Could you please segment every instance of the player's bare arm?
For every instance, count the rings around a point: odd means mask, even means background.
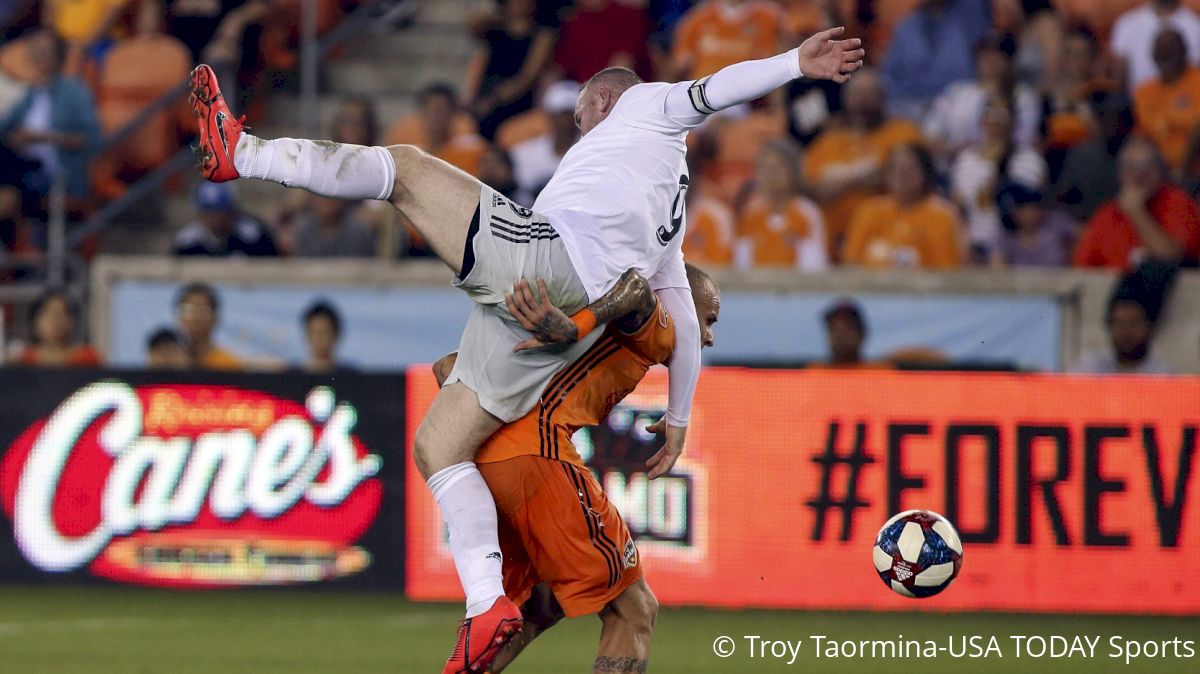
[[[506,294],[506,304],[510,312],[525,329],[535,336],[517,345],[515,351],[539,348],[554,344],[568,344],[580,339],[579,325],[549,301],[543,280],[537,278],[538,292],[536,296],[528,281],[522,280],[514,285],[513,292]],[[611,289],[588,307],[597,326],[613,322],[623,331],[629,333],[635,332],[652,314],[656,305],[656,299],[648,281],[634,269],[626,271]]]

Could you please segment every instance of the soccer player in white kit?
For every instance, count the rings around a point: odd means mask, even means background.
[[[475,178],[413,146],[370,147],[288,138],[266,140],[249,135],[227,107],[211,68],[202,64],[193,71],[191,104],[200,124],[200,170],[211,182],[256,177],[333,198],[388,200],[407,218],[456,275],[455,283],[476,302],[460,345],[458,362],[416,433],[415,461],[438,503],[450,535],[450,544],[467,600],[467,613],[445,672],[481,672],[521,626],[520,611],[504,596],[494,500],[472,460],[476,450],[502,423],[519,418],[531,409],[553,374],[588,350],[600,333],[592,328],[608,319],[603,295],[631,268],[647,278],[676,322],[678,343],[669,366],[669,394],[664,446],[648,463],[651,479],[669,471],[682,451],[699,364],[699,329],[681,255],[686,185],[686,134],[716,111],[760,97],[801,76],[845,82],[862,64],[861,40],[838,40],[842,27],[815,34],[796,49],[771,58],[735,64],[700,80],[677,83],[643,83],[631,71],[611,67],[591,78],[580,93],[575,115],[583,137],[566,155],[531,210],[512,203]],[[504,295],[520,279],[546,278],[549,299],[573,318],[575,329],[551,341],[575,341],[567,348],[514,352],[530,335],[507,314]]]

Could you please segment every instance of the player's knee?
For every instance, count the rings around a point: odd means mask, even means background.
[[[423,478],[427,480],[435,473],[442,468],[437,455],[435,440],[426,423],[421,423],[414,438],[414,462]]]
[[[396,169],[396,181],[390,199],[392,203],[399,207],[411,201],[413,197],[413,193],[409,187],[407,177],[413,173],[423,171],[422,165],[432,157],[422,149],[414,145],[394,145],[387,148],[393,159]]]

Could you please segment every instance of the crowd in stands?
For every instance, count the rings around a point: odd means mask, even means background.
[[[35,254],[45,247],[48,196],[54,184],[64,185],[69,220],[82,220],[104,203],[123,195],[129,185],[150,172],[189,143],[196,130],[180,86],[197,60],[221,64],[236,76],[237,87],[260,111],[276,73],[295,70],[301,0],[17,0],[0,4],[0,224],[0,254]],[[340,15],[357,4],[354,0],[318,0],[318,29],[328,30]],[[141,113],[173,91],[179,93],[146,119]]]
[[[1200,174],[1200,1],[899,0],[895,2],[832,0],[500,0],[471,16],[466,26],[479,45],[458,85],[438,82],[421,90],[411,116],[378,121],[370,98],[346,99],[328,134],[341,142],[418,145],[529,205],[577,137],[572,110],[581,84],[603,67],[625,65],[647,79],[696,79],[737,61],[776,54],[828,25],[844,25],[867,42],[869,67],[842,87],[802,80],[761,100],[720,113],[690,135],[693,172],[686,255],[699,264],[820,270],[834,265],[942,269],[964,266],[1077,265],[1125,270],[1146,258],[1195,264],[1200,254],[1200,217],[1195,206]],[[10,9],[0,50],[0,238],[9,252],[40,245],[40,230],[18,234],[20,219],[44,215],[46,193],[57,178],[64,182],[75,214],[116,195],[186,142],[191,126],[183,106],[168,108],[118,146],[92,157],[104,138],[135,117],[143,105],[179,83],[193,62],[202,59],[238,64],[237,90],[261,107],[273,71],[294,66],[298,0],[47,0]],[[177,238],[177,253],[393,257],[428,254],[418,236],[394,215],[369,206],[293,200],[268,224],[234,214],[236,196],[197,195],[202,215]],[[321,1],[322,28],[355,3]]]
[[[865,41],[868,63],[845,86],[803,80],[757,101],[718,113],[689,136],[690,188],[685,256],[700,266],[818,271],[834,267],[944,269],[967,267],[1079,266],[1128,272],[1147,262],[1196,267],[1200,256],[1200,0],[496,0],[471,15],[466,25],[477,48],[459,82],[439,82],[421,89],[411,114],[399,119],[378,119],[371,98],[347,98],[327,131],[335,141],[363,144],[414,144],[483,180],[521,204],[532,204],[578,136],[573,107],[581,86],[601,68],[624,65],[648,80],[684,80],[705,76],[729,64],[783,52],[818,30],[841,24]],[[171,108],[88,168],[89,149],[137,114],[140,105],[176,84],[194,61],[219,59],[237,65],[237,90],[260,107],[273,72],[295,67],[297,0],[48,0],[13,4],[0,36],[0,244],[11,252],[39,246],[39,233],[21,229],[21,219],[44,214],[47,187],[62,177],[77,212],[113,196],[186,141],[190,126],[185,110]],[[235,188],[204,184],[195,194],[196,219],[175,235],[175,255],[399,258],[430,255],[424,243],[395,211],[376,202],[341,203],[296,192],[266,221],[241,210]],[[320,2],[322,30],[357,2]]]

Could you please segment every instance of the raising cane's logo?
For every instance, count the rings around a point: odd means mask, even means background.
[[[303,404],[233,387],[190,385],[154,385],[135,388],[120,382],[99,382],[84,387],[18,437],[0,464],[0,505],[11,520],[17,545],[31,564],[47,572],[71,572],[85,567],[98,576],[134,583],[185,586],[219,586],[317,581],[356,573],[371,564],[368,552],[353,545],[369,527],[381,506],[382,486],[376,476],[381,463],[352,433],[358,414],[349,403],[337,403],[331,388],[314,387]]]

